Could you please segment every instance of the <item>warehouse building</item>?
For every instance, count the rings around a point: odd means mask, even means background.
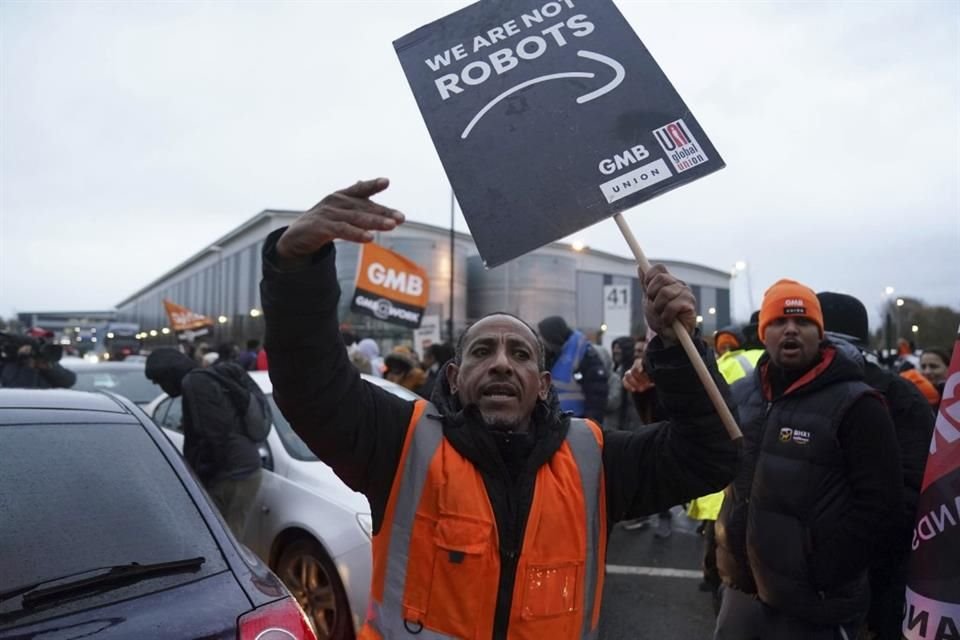
[[[469,233],[454,232],[452,258],[450,229],[411,221],[378,238],[379,243],[421,265],[430,276],[429,303],[424,315],[440,318],[444,340],[449,334],[450,308],[455,336],[470,322],[490,312],[504,310],[535,323],[551,314],[565,317],[569,324],[591,334],[604,334],[612,338],[636,331],[643,323],[641,292],[634,259],[555,242],[491,270],[486,270]],[[147,335],[146,346],[174,340],[162,331],[168,324],[162,300],[167,299],[213,319],[215,324],[210,340],[229,340],[240,343],[250,337],[262,338],[263,330],[259,293],[262,242],[271,231],[290,224],[302,212],[266,209],[117,304],[117,319],[138,324]],[[704,266],[672,260],[655,259],[693,287],[705,333],[730,323],[730,273]],[[342,325],[362,337],[374,337],[388,345],[409,340],[410,330],[349,311],[359,255],[359,245],[337,242],[337,264],[342,294],[339,311]]]

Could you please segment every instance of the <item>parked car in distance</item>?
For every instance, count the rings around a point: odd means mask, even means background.
[[[252,640],[315,638],[301,608],[275,575],[235,539],[168,439],[132,402],[117,395],[66,390],[0,389],[0,451],[17,453],[3,456],[0,476],[0,639],[9,638],[203,638]]]
[[[145,363],[124,361],[116,362],[106,361],[96,362],[80,359],[70,359],[62,358],[61,364],[76,374],[77,380],[71,389],[83,391],[108,391],[121,395],[141,407],[146,406],[161,393],[160,389],[145,376]]]
[[[371,537],[372,525],[369,504],[364,496],[349,489],[327,465],[317,459],[284,418],[273,400],[271,382],[266,370],[249,373],[268,397],[273,415],[273,425],[266,441],[267,457],[265,473],[247,529],[239,537],[243,543],[255,551],[279,576],[304,608],[320,639],[350,639],[362,623],[367,609],[372,569]],[[145,409],[182,451],[181,399],[161,396]],[[363,375],[364,379],[402,398],[413,400],[420,397],[398,385],[383,379]]]

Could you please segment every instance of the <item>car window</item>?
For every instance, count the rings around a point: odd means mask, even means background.
[[[182,433],[182,405],[180,397],[174,398],[168,397],[158,404],[153,416],[155,422],[160,426]]]
[[[168,460],[140,424],[21,425],[0,427],[0,451],[16,451],[17,455],[4,457],[0,470],[0,592],[26,584],[107,566],[164,562],[203,556],[207,560],[198,571],[162,576],[31,614],[31,619],[61,614],[74,608],[100,605],[197,580],[228,568],[206,521]],[[18,606],[17,597],[0,603],[0,618]]]
[[[307,461],[317,461],[318,459],[310,450],[298,435],[294,431],[277,406],[272,395],[268,395],[274,426],[284,448],[290,456],[298,460]]]
[[[146,378],[142,369],[108,370],[93,368],[88,370],[75,371],[77,379],[72,388],[76,390],[87,391],[108,391],[119,394],[138,404],[146,404],[162,393],[158,386]]]

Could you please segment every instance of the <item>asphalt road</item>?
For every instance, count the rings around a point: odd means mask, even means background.
[[[618,525],[613,529],[608,545],[607,569],[600,620],[600,640],[698,640],[711,638],[715,621],[710,594],[697,590],[701,579],[700,563],[702,558],[703,540],[695,531],[697,523],[689,519],[677,507],[672,517],[672,536],[663,540],[654,536],[655,521],[645,529],[629,531]]]

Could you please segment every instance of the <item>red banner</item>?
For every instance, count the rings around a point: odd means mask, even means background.
[[[960,637],[960,336],[955,344],[932,438],[919,501],[912,541],[906,593],[906,607],[902,629],[903,636],[909,640],[936,640]]]

